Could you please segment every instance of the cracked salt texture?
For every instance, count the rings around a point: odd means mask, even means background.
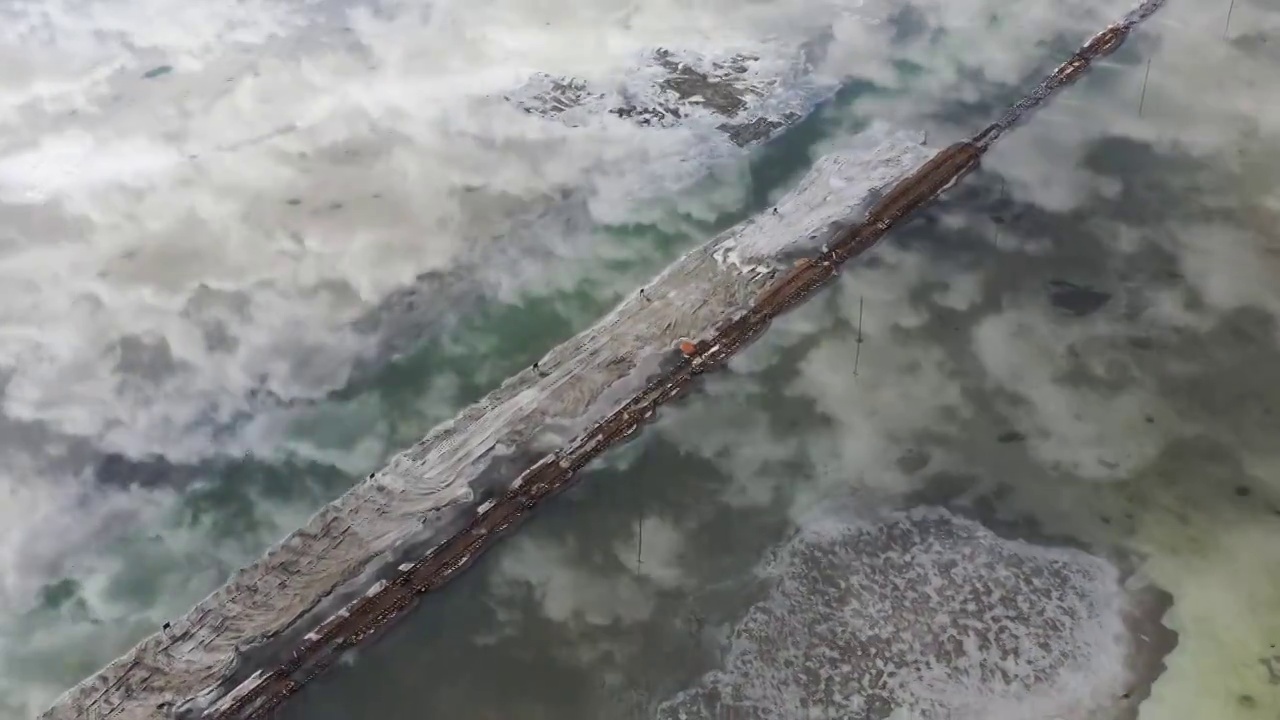
[[[817,83],[811,76],[802,53],[771,47],[760,47],[761,52],[705,54],[686,50],[659,48],[637,59],[637,72],[612,84],[540,74],[505,97],[528,112],[557,119],[573,127],[621,118],[645,127],[685,128],[697,131],[718,130],[732,143],[743,147],[804,116],[819,99],[835,91],[833,83]]]
[[[753,607],[733,632],[723,669],[704,676],[697,685],[663,704],[657,714],[663,720],[734,717],[746,720],[818,718],[916,718],[932,720],[1056,718],[1067,720],[1104,717],[1126,688],[1129,641],[1124,620],[1127,600],[1119,571],[1107,561],[1078,550],[1043,547],[999,537],[981,525],[936,509],[919,509],[870,523],[835,511],[820,517],[777,553],[767,569],[777,583],[766,599]]]

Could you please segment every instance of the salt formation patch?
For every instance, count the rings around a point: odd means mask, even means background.
[[[796,720],[800,718],[908,718],[960,720],[1051,718],[1069,720],[1099,717],[1125,691],[1127,644],[1123,615],[1127,603],[1118,570],[1106,561],[1077,550],[1041,547],[998,537],[982,525],[933,508],[894,515],[880,522],[864,522],[833,513],[809,525],[777,554],[769,568],[778,583],[767,598],[752,608],[734,631],[724,670],[710,673],[696,685],[658,708],[663,720],[715,718]]]
[[[574,127],[614,115],[647,127],[715,127],[737,146],[745,146],[766,137],[809,111],[817,96],[834,91],[834,85],[818,86],[797,53],[771,52],[763,59],[760,53],[746,52],[717,56],[688,51],[660,48],[637,60],[637,72],[606,88],[579,78],[559,78],[541,73],[507,98],[529,112],[546,117],[554,117]]]

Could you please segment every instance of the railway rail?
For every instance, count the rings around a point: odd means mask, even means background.
[[[665,403],[682,393],[701,373],[724,365],[734,354],[765,332],[772,320],[808,298],[837,275],[839,266],[873,247],[885,233],[977,167],[984,153],[1006,132],[1063,87],[1077,80],[1095,60],[1117,50],[1135,26],[1160,8],[1166,0],[1146,0],[1123,19],[1094,36],[992,124],[973,137],[942,150],[912,174],[898,183],[871,208],[862,222],[845,228],[819,254],[803,260],[766,286],[749,309],[723,326],[714,336],[696,341],[695,351],[561,451],[543,459],[520,475],[504,495],[486,502],[467,526],[384,584],[347,607],[306,636],[287,661],[256,679],[250,687],[239,689],[201,716],[213,720],[252,720],[266,716],[334,662],[343,650],[353,647],[405,613],[418,597],[439,588],[466,568],[503,533],[546,500],[567,487],[580,469],[606,450],[637,431]]]

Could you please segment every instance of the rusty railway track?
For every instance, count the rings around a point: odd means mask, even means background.
[[[805,300],[836,276],[839,266],[872,248],[886,232],[977,167],[984,153],[1007,130],[1057,90],[1082,76],[1093,60],[1112,52],[1124,42],[1132,28],[1162,6],[1166,0],[1146,0],[1132,13],[1093,37],[1000,119],[970,139],[943,149],[908,177],[896,184],[867,214],[866,219],[839,232],[822,252],[797,264],[766,287],[747,311],[727,322],[710,337],[695,342],[696,352],[660,377],[563,450],[548,456],[521,474],[502,497],[485,502],[468,525],[384,585],[348,606],[310,633],[287,661],[268,673],[224,707],[203,714],[214,720],[255,720],[269,714],[336,660],[342,651],[355,646],[404,613],[418,597],[439,588],[466,568],[508,529],[551,496],[567,487],[580,469],[609,448],[638,430],[663,404],[678,396],[703,372],[723,366],[736,352],[765,332],[772,320]]]

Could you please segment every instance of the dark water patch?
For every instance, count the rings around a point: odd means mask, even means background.
[[[1130,358],[1138,372],[1153,380],[1160,395],[1178,416],[1204,419],[1225,436],[1230,436],[1243,447],[1264,452],[1274,447],[1274,438],[1280,436],[1280,349],[1276,342],[1276,319],[1265,311],[1255,308],[1239,308],[1222,313],[1215,324],[1205,332],[1186,330],[1163,333],[1159,353],[1135,353]],[[1193,373],[1183,369],[1187,364],[1195,368]]]
[[[1270,656],[1260,659],[1259,662],[1267,672],[1269,685],[1280,685],[1280,654]],[[1272,649],[1276,646],[1272,644]]]
[[[1061,279],[1053,279],[1048,282],[1049,301],[1053,307],[1071,316],[1082,317],[1095,313],[1108,303],[1112,294],[1096,290]]]
[[[1130,346],[1137,350],[1146,351],[1150,351],[1156,348],[1157,344],[1155,339],[1149,336],[1143,335],[1134,335],[1128,337],[1128,342]]]
[[[901,502],[901,507],[929,506],[951,508],[962,503],[983,485],[979,477],[974,474],[943,469],[930,472],[923,480],[919,487],[906,495]]]
[[[151,455],[138,459],[131,458],[117,453],[109,453],[96,462],[95,479],[103,486],[117,488],[140,487],[147,489],[184,486],[202,474],[198,466],[176,464],[159,455]]]
[[[917,448],[908,448],[896,459],[895,464],[898,469],[906,475],[913,475],[925,469],[929,464],[932,458],[930,453],[926,450]]]
[[[168,74],[172,72],[173,68],[168,65],[161,65],[146,71],[142,76],[143,79],[154,79]]]
[[[115,369],[120,374],[150,381],[158,381],[173,374],[179,366],[173,355],[167,340],[162,337],[142,337],[128,334],[115,342],[113,350],[117,357]]]
[[[1154,585],[1148,585],[1129,592],[1129,605],[1126,613],[1125,624],[1130,636],[1130,646],[1128,668],[1132,678],[1130,686],[1120,698],[1122,714],[1118,720],[1137,720],[1142,702],[1150,697],[1154,684],[1167,669],[1166,659],[1174,652],[1179,642],[1179,634],[1164,624],[1164,618],[1175,603],[1174,595]]]
[[[1268,33],[1260,31],[1252,31],[1230,37],[1230,43],[1244,54],[1252,56],[1258,59],[1275,63],[1280,63],[1280,42],[1273,33]]]
[[[33,612],[37,614],[56,613],[73,618],[83,619],[92,622],[100,622],[90,617],[88,606],[83,596],[84,590],[82,585],[78,580],[70,578],[63,578],[43,586],[39,592],[36,607]]]
[[[901,44],[920,37],[928,30],[929,26],[928,18],[924,11],[914,4],[907,3],[902,5],[889,17],[888,24],[893,30],[892,43]]]
[[[1219,202],[1218,194],[1209,192],[1212,188],[1219,187],[1225,179],[1202,161],[1129,138],[1119,137],[1105,137],[1087,145],[1081,161],[1082,167],[1104,177],[1119,180],[1119,192],[1110,197],[1095,196],[1090,200],[1088,212],[1124,224],[1153,228],[1195,218],[1201,220],[1219,210],[1208,206],[1203,199],[1212,195]]]
[[[278,526],[273,514],[279,505],[305,504],[318,506],[337,497],[351,485],[353,479],[342,469],[312,461],[285,458],[262,460],[249,456],[241,458],[218,460],[194,466],[176,466],[184,476],[197,479],[184,493],[179,504],[179,518],[183,526],[204,528],[216,537],[231,539],[256,547],[264,532]]]

